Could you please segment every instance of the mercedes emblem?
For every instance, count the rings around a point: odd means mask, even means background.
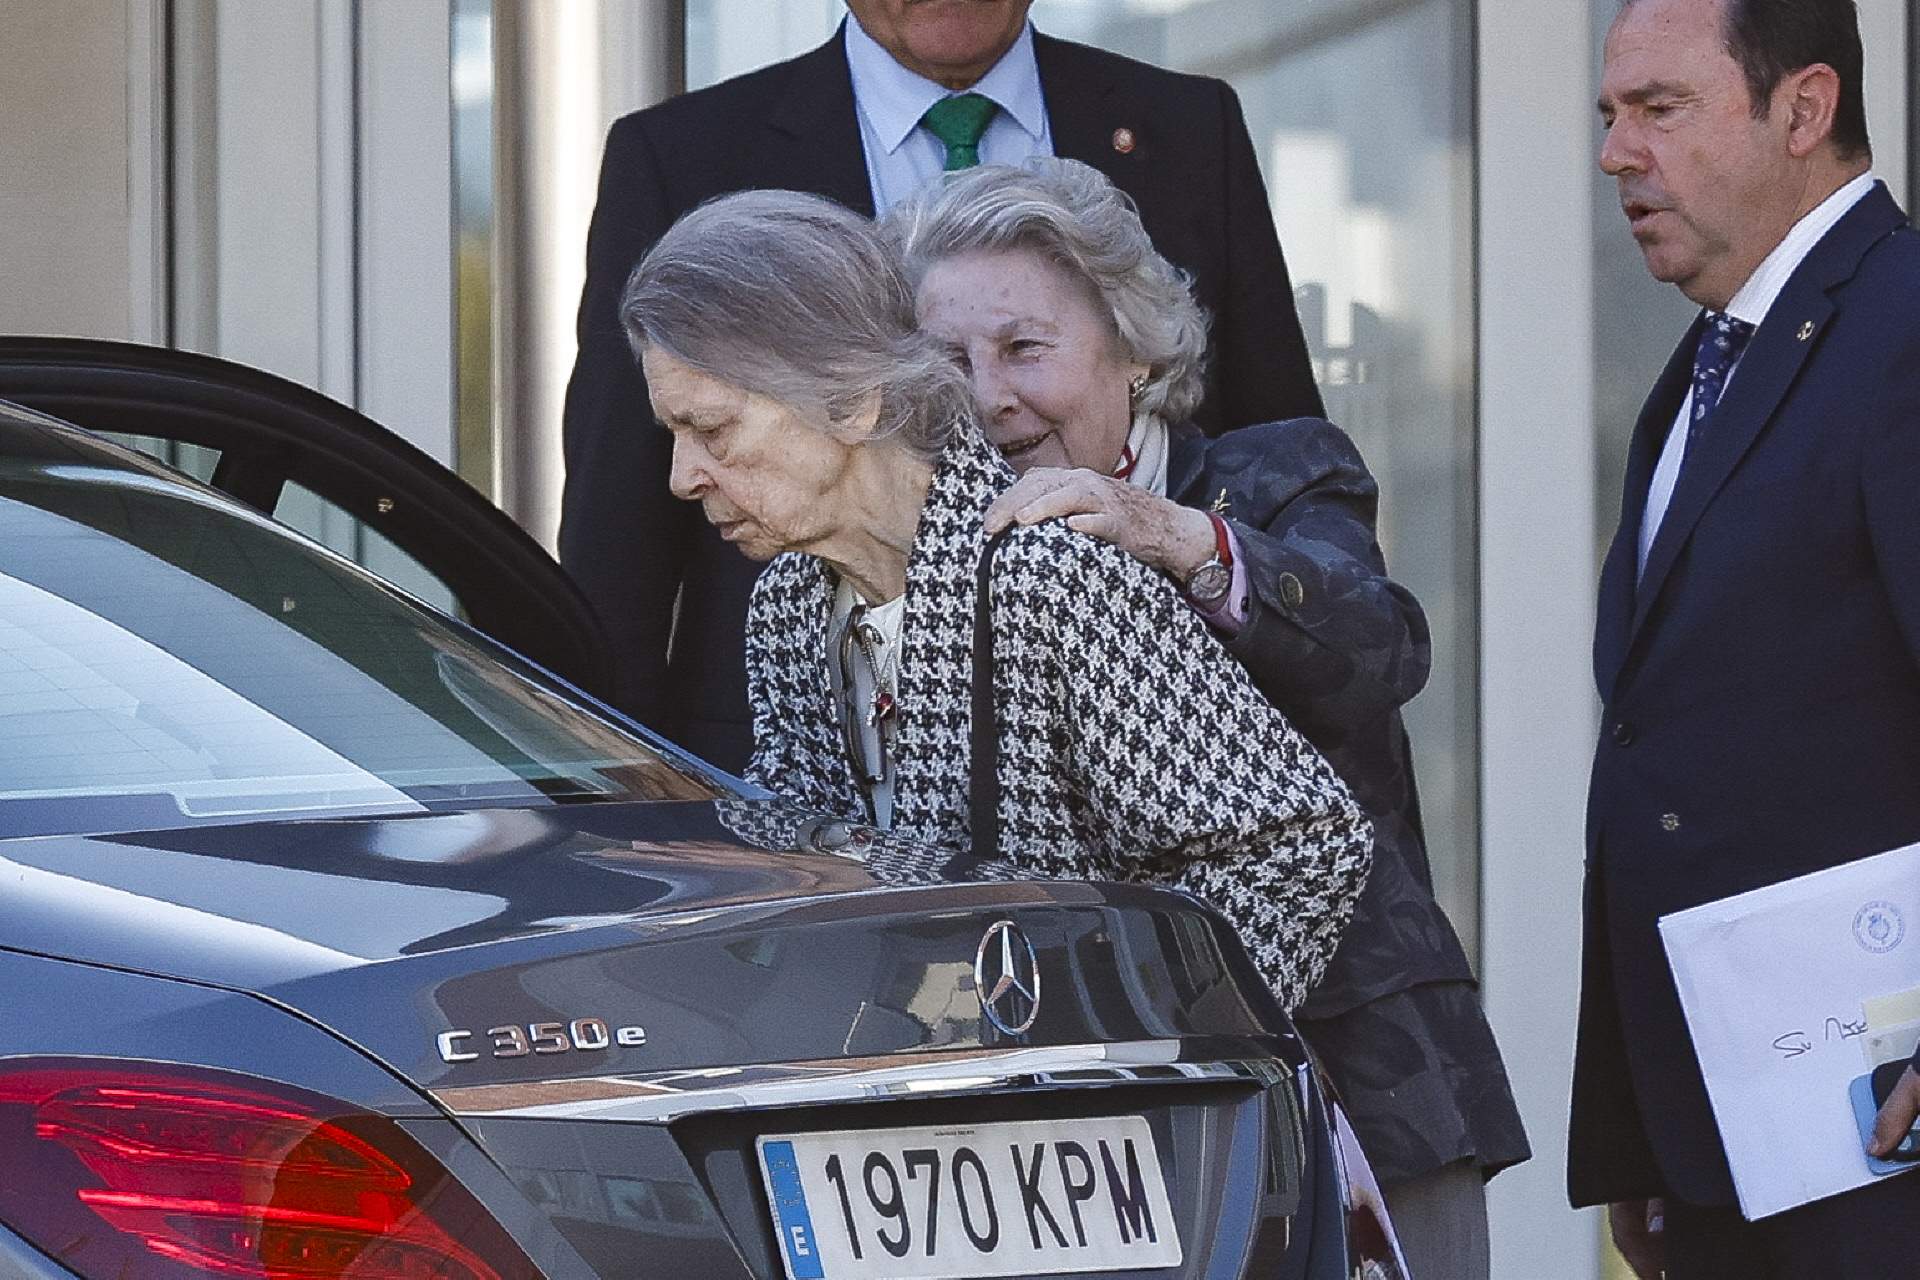
[[[1040,999],[1040,977],[1036,952],[1024,933],[1010,920],[994,923],[983,937],[976,955],[974,976],[983,1014],[992,1025],[1007,1035],[1021,1035],[1036,1021]]]

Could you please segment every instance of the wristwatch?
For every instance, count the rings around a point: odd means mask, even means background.
[[[1182,591],[1193,604],[1202,608],[1212,608],[1224,599],[1231,587],[1233,579],[1232,545],[1227,525],[1219,514],[1208,512],[1208,517],[1213,527],[1215,540],[1214,554],[1186,575],[1181,585]]]

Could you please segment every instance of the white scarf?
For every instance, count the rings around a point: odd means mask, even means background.
[[[1125,457],[1131,455],[1135,463],[1127,478],[1129,483],[1162,497],[1166,495],[1170,441],[1170,435],[1165,422],[1156,415],[1139,414],[1134,417],[1127,440]]]

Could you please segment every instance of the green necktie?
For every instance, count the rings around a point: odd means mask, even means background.
[[[998,106],[993,100],[976,93],[967,93],[943,99],[927,110],[920,122],[946,146],[945,171],[953,171],[975,166],[980,162],[978,144]]]

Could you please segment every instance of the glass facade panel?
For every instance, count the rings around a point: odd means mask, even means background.
[[[1473,954],[1478,934],[1478,787],[1473,265],[1472,6],[1469,0],[1339,0],[1310,6],[1274,5],[1268,0],[1037,0],[1033,20],[1043,30],[1177,69],[1220,76],[1239,94],[1261,162],[1329,416],[1352,435],[1381,483],[1381,541],[1395,575],[1418,594],[1433,626],[1435,661],[1430,685],[1407,709],[1437,892]]]
[[[455,241],[455,410],[456,414],[455,465],[462,478],[489,497],[496,497],[492,377],[493,111],[492,0],[453,0],[452,51],[453,152]]]
[[[756,0],[686,0],[686,88],[694,90],[799,54],[822,43],[847,14],[842,0],[782,0],[775,6]]]

